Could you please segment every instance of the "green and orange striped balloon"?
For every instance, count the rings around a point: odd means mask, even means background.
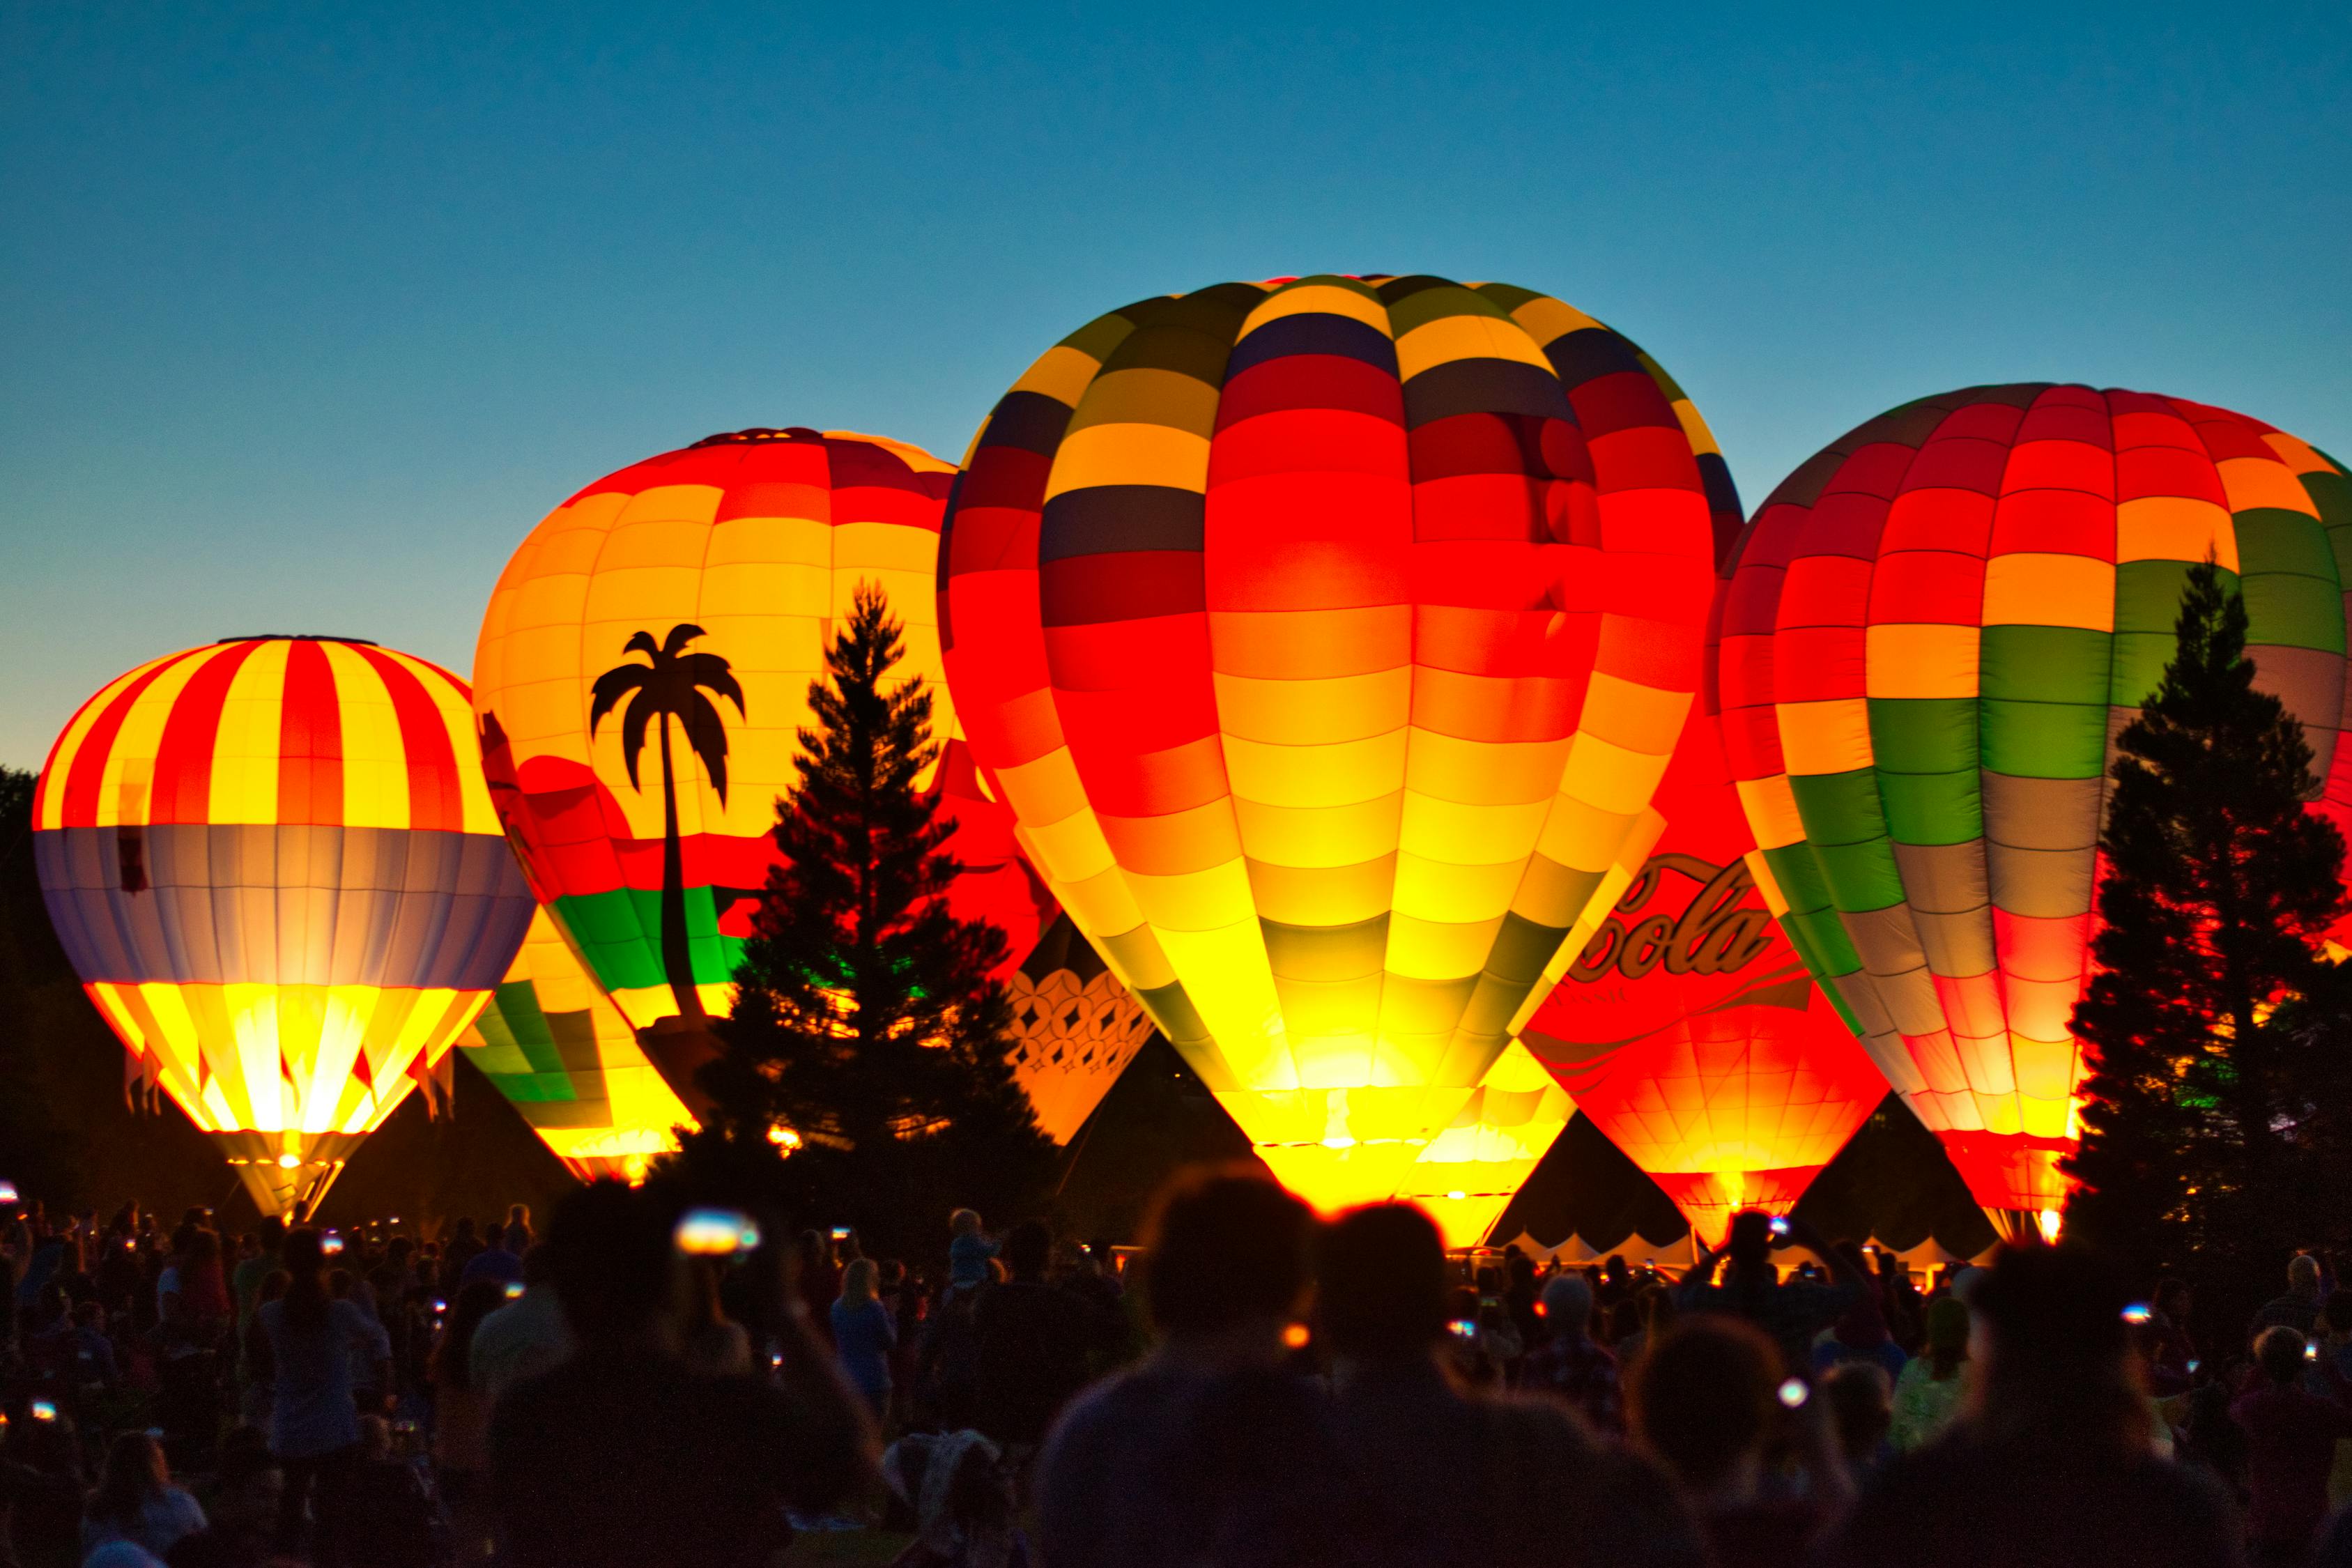
[[[2352,583],[2352,485],[2340,466],[2303,441],[2249,417],[2181,398],[2035,384],[1972,388],[1910,403],[1860,426],[1804,464],[1766,501],[1743,535],[1721,610],[1720,675],[1727,754],[1792,939],[1896,1089],[1944,1142],[1979,1203],[2012,1234],[2063,1204],[2066,1184],[2056,1163],[2074,1145],[2074,1097],[2084,1066],[2069,1022],[2089,963],[2105,786],[2116,737],[2162,677],[2189,566],[2211,553],[2243,595],[2258,680],[2301,720],[2332,800],[2352,800],[2345,777],[2346,587]]]

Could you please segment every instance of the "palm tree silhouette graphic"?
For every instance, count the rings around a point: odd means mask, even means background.
[[[726,800],[728,742],[724,721],[712,696],[727,698],[745,717],[744,698],[725,658],[709,652],[685,653],[686,644],[707,634],[697,624],[675,625],[658,646],[649,631],[638,630],[625,644],[624,653],[644,653],[649,663],[625,662],[595,679],[589,719],[592,738],[603,718],[621,705],[621,742],[630,784],[642,793],[638,763],[649,731],[657,726],[664,808],[664,859],[660,917],[660,942],[665,974],[683,1018],[698,1024],[706,1017],[696,986],[686,927],[682,858],[671,732],[674,721],[709,776],[723,808]]]

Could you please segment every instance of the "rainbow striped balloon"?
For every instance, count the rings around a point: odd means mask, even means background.
[[[43,769],[34,802],[36,862],[54,925],[89,994],[127,1046],[134,1078],[159,1088],[223,1143],[265,1214],[312,1207],[354,1147],[446,1054],[513,960],[531,916],[530,894],[499,830],[481,773],[466,684],[435,665],[356,639],[274,636],[236,638],[158,658],[108,684],[67,725]]]

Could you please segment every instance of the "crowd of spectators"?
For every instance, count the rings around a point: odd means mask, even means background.
[[[1679,1273],[1615,1257],[1588,1268],[1505,1251],[1450,1257],[1419,1210],[1380,1205],[1323,1221],[1255,1169],[1208,1169],[1178,1179],[1132,1250],[953,1210],[927,1258],[874,1258],[850,1231],[782,1232],[754,1215],[687,1216],[662,1191],[599,1184],[568,1197],[541,1238],[524,1208],[416,1236],[388,1221],[338,1232],[268,1223],[225,1238],[207,1212],[57,1215],[26,1204],[0,1232],[0,1568],[402,1568],[772,1563],[807,1533],[888,1531],[909,1568],[1340,1564],[2351,1564],[2352,1416],[2352,1300],[2322,1258],[2301,1254],[2241,1338],[2200,1348],[2179,1280],[2139,1292],[2081,1249],[2034,1245],[1917,1279],[1901,1262],[1749,1211]]]

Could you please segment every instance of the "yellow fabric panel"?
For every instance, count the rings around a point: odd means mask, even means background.
[[[1768,778],[1735,781],[1735,788],[1741,801],[1744,814],[1757,837],[1759,849],[1781,848],[1801,841],[1804,837],[1801,820],[1787,774],[1776,774]]]
[[[1174,973],[1180,977],[1221,976],[1221,983],[1212,986],[1187,985],[1192,1000],[1234,1074],[1242,1081],[1285,1088],[1296,1078],[1259,922],[1244,904],[1244,917],[1222,928],[1180,929],[1153,919],[1154,934]],[[1148,893],[1138,887],[1138,901],[1148,903]]]
[[[1669,755],[1629,749],[1588,730],[1580,731],[1571,742],[1562,790],[1580,801],[1612,813],[1630,815],[1642,809],[1651,799],[1669,761]]]
[[[1780,703],[1776,714],[1788,773],[1807,776],[1841,773],[1870,766],[1874,761],[1867,718],[1866,699],[1836,699],[1815,701]]]
[[[1464,865],[1485,865],[1509,858],[1521,858],[1532,852],[1551,805],[1547,802],[1484,805],[1442,800],[1408,789],[1405,794],[1398,842],[1400,850]]]
[[[1509,907],[1528,864],[1526,857],[1517,857],[1496,863],[1466,865],[1433,860],[1405,851],[1398,852],[1391,905],[1395,911],[1438,922],[1486,921],[1499,918]]]
[[[1063,493],[1100,485],[1153,485],[1198,493],[1205,493],[1211,442],[1202,435],[1150,423],[1103,424],[1074,432],[1059,446],[1044,497],[1047,503]]]
[[[1538,851],[1560,865],[1586,871],[1602,870],[1612,864],[1629,828],[1639,814],[1609,812],[1560,795],[1555,798],[1538,843]]]
[[[1550,363],[1526,330],[1512,321],[1482,315],[1467,314],[1440,317],[1412,330],[1395,341],[1401,376],[1405,381],[1434,366],[1465,359],[1499,359],[1534,365],[1550,373]]]
[[[2120,563],[2150,559],[2200,563],[2210,549],[2221,567],[2236,573],[2239,563],[2233,522],[2228,510],[2209,501],[2176,497],[2158,497],[2122,501],[2116,508],[2116,561]]]
[[[1125,880],[1145,919],[1165,941],[1174,933],[1196,933],[1222,929],[1250,916],[1254,908],[1249,892],[1245,863],[1237,855],[1231,859],[1181,873],[1150,874],[1122,865]],[[1179,974],[1188,973],[1180,964]]]
[[[1391,974],[1423,980],[1454,980],[1476,974],[1482,970],[1503,922],[1500,911],[1489,919],[1460,922],[1433,921],[1398,910],[1391,912],[1385,966]]]
[[[1308,680],[1390,672],[1403,667],[1416,681],[1429,675],[1428,669],[1412,669],[1413,605],[1398,604],[1318,610],[1249,611],[1210,611],[1207,615],[1213,668],[1221,673],[1265,680]]]
[[[327,642],[317,645],[326,656],[334,680],[340,712],[342,752],[343,824],[348,826],[404,829],[410,826],[407,766],[396,710],[381,677],[358,650],[344,644]],[[478,747],[470,745],[460,756],[478,756]]]
[[[1207,439],[1214,430],[1220,389],[1180,371],[1130,367],[1098,375],[1086,390],[1067,426],[1063,450],[1083,431],[1111,426],[1168,426]]]
[[[2260,509],[2288,510],[2316,518],[2319,512],[2293,470],[2282,462],[2256,458],[2236,458],[2221,460],[2217,465],[2231,512]]]
[[[1385,336],[1392,333],[1386,309],[1379,300],[1368,293],[1339,284],[1304,281],[1277,288],[1265,300],[1252,309],[1242,327],[1237,340],[1272,321],[1295,314],[1310,313],[1341,316],[1370,327]]]
[[[1306,746],[1361,740],[1402,731],[1410,721],[1414,672],[1408,665],[1323,679],[1264,679],[1215,671],[1213,678],[1219,724],[1227,740],[1228,753],[1235,738],[1294,746]]]
[[[1557,792],[1568,763],[1571,742],[1567,740],[1510,742],[1467,741],[1425,730],[1414,734],[1403,781],[1408,789],[1436,798],[1473,805],[1520,805],[1547,800]]]
[[[1692,694],[1666,692],[1596,669],[1589,685],[1580,721],[1581,729],[1633,752],[1668,757],[1675,750],[1690,711]]]
[[[1346,805],[1296,808],[1270,805],[1245,798],[1234,799],[1232,807],[1243,847],[1253,860],[1271,865],[1305,869],[1351,867],[1394,853],[1399,840],[1405,792],[1398,789],[1375,799]]]
[[[2299,475],[2340,471],[2314,447],[2291,433],[2273,430],[2261,438],[2291,468]]]
[[[240,665],[226,691],[214,743],[206,820],[215,824],[268,824],[276,822],[284,684],[291,644],[282,640],[257,644]]]
[[[1091,380],[1099,373],[1101,363],[1080,350],[1066,345],[1055,345],[1034,362],[1009,390],[1036,393],[1075,408]]]
[[[1255,905],[1262,918],[1285,924],[1339,926],[1372,920],[1386,912],[1392,899],[1398,857],[1391,853],[1360,861],[1307,867],[1275,863],[1254,857],[1247,863]],[[1394,842],[1391,831],[1383,841]],[[1244,817],[1244,838],[1250,829]]]
[[[2019,552],[1990,556],[1986,564],[1981,616],[1982,624],[2064,626],[2111,632],[2114,628],[2115,570],[2111,563],[2080,555]]]
[[[1720,456],[1720,447],[1695,405],[1686,397],[1674,402],[1671,406],[1695,455],[1713,454]]]
[[[1940,698],[1975,697],[1979,691],[1980,636],[1978,626],[1924,623],[1874,624],[1866,628],[1866,695],[1874,699]]]
[[[1601,327],[1602,323],[1557,299],[1539,295],[1522,303],[1511,312],[1512,317],[1536,343],[1548,345],[1570,332]]]
[[[1293,808],[1349,806],[1392,794],[1405,785],[1407,731],[1401,729],[1360,740],[1322,744],[1270,744],[1225,734],[1221,747],[1231,789],[1236,799]]]
[[[624,536],[636,536],[642,524],[683,522],[695,525],[688,537],[698,538],[713,522],[723,491],[712,485],[680,484],[647,487],[628,497],[612,521],[609,532],[598,557],[600,566],[637,563],[632,552],[640,547],[659,552],[676,550],[677,537],[660,530],[646,531],[640,542],[628,542]],[[699,564],[699,545],[690,558],[661,552],[646,557],[647,562],[689,559]]]
[[[1610,910],[1615,906],[1665,831],[1666,820],[1654,807],[1647,807],[1622,830],[1619,847],[1583,910],[1571,926],[1567,936],[1547,962],[1542,976],[1521,1000],[1507,1026],[1507,1033],[1516,1039],[1593,937]]]

